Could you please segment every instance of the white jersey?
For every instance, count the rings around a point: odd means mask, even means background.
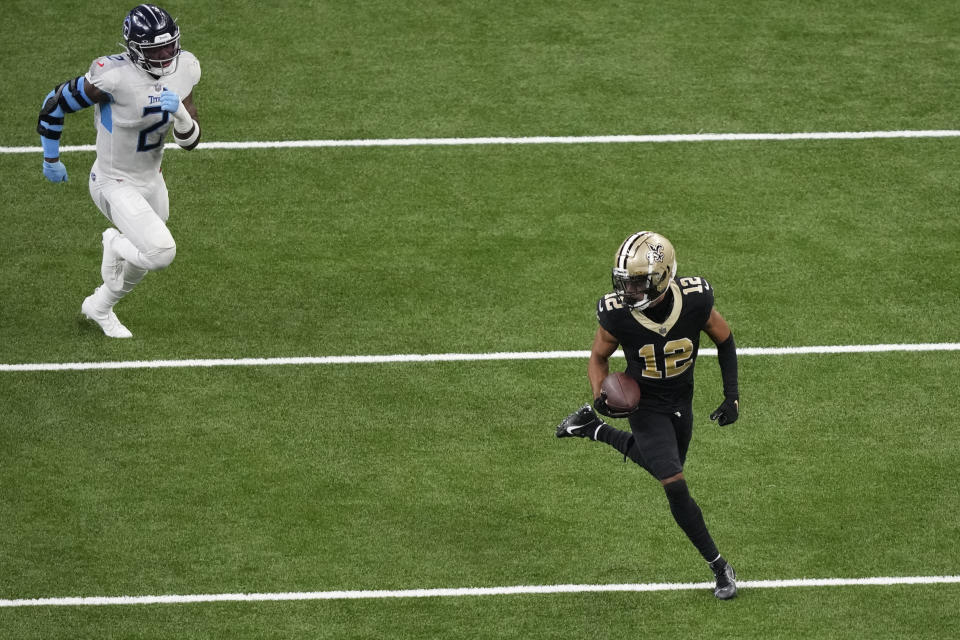
[[[199,62],[193,54],[187,51],[181,51],[175,73],[157,79],[131,62],[127,54],[112,55],[95,59],[84,79],[111,96],[110,103],[96,104],[95,121],[97,132],[97,173],[104,179],[124,180],[139,184],[146,184],[155,179],[160,169],[166,135],[173,122],[172,114],[162,111],[159,103],[160,95],[164,88],[174,91],[182,98],[190,95],[201,74]]]

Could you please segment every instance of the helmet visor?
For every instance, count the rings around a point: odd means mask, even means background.
[[[179,34],[175,38],[166,41],[150,44],[144,43],[140,45],[140,49],[146,63],[152,66],[166,69],[172,65],[177,59],[180,53]]]
[[[614,268],[612,274],[612,282],[614,291],[625,306],[632,307],[651,302],[660,295],[659,285],[664,276],[664,273],[658,273],[639,275],[629,275],[625,269]]]

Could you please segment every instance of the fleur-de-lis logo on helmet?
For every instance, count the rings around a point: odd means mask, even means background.
[[[614,290],[621,304],[635,310],[642,310],[654,303],[665,295],[676,272],[676,256],[674,248],[668,239],[659,234],[647,231],[642,231],[633,234],[623,242],[615,255],[615,263],[611,273]]]

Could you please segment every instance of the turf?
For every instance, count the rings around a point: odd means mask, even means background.
[[[957,342],[960,289],[957,138],[891,140],[169,151],[164,164],[179,255],[167,270],[151,275],[116,309],[135,339],[112,342],[79,316],[80,301],[97,285],[103,220],[90,201],[84,179],[93,153],[64,153],[70,183],[46,184],[37,154],[0,153],[6,188],[0,249],[0,364],[16,363],[588,349],[595,326],[593,304],[609,287],[610,260],[625,235],[649,227],[674,240],[682,274],[705,276],[742,347]],[[657,484],[602,445],[553,438],[553,426],[588,396],[584,361],[546,360],[59,372],[0,372],[0,598],[707,581],[709,574],[673,522]],[[957,16],[951,3],[685,3],[682,7],[606,2],[436,2],[407,5],[379,2],[167,3],[205,72],[195,96],[206,141],[929,129],[956,129]],[[685,473],[717,542],[745,580],[960,574],[959,533],[958,352],[741,356],[742,418],[723,430],[705,420],[721,399],[717,360],[703,356],[698,369],[696,436]],[[718,603],[705,591],[136,606],[0,608],[0,636],[15,638],[196,637],[480,638],[713,637],[953,637],[958,585],[917,586],[747,589],[731,603]],[[11,0],[0,28],[0,66],[11,97],[0,130],[0,146],[39,146],[33,129],[39,102],[54,84],[81,73],[95,56],[115,51],[126,4],[62,1],[50,6]],[[64,144],[92,143],[88,112],[68,117]]]

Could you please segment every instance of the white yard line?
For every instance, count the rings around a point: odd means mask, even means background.
[[[527,352],[357,355],[302,357],[250,358],[230,358],[167,360],[47,363],[0,364],[0,372],[65,371],[124,369],[192,368],[203,367],[368,364],[436,362],[571,359],[587,359],[590,351],[537,351]],[[832,354],[898,352],[960,351],[960,343],[922,343],[917,344],[836,345],[830,346],[786,347],[738,347],[737,354],[742,356]],[[716,356],[716,348],[704,348],[699,350],[699,356]],[[623,357],[622,351],[618,350],[613,357]]]
[[[586,585],[569,584],[472,588],[446,588],[424,589],[332,591],[263,593],[243,593],[125,596],[57,597],[29,599],[0,599],[0,607],[138,605],[161,604],[179,604],[234,601],[239,602],[368,599],[488,596],[598,592],[654,592],[711,589],[714,583],[665,583]],[[914,576],[906,577],[833,578],[742,581],[737,584],[742,589],[775,589],[805,587],[883,586],[907,585],[960,584],[960,576]]]
[[[762,133],[712,133],[678,134],[570,136],[483,137],[323,140],[208,142],[201,142],[197,149],[267,149],[290,148],[362,147],[430,146],[501,145],[649,143],[756,141],[841,140],[888,139],[893,138],[945,138],[960,137],[960,130],[898,130],[894,131]],[[38,146],[0,146],[0,154],[39,153],[43,150]],[[60,152],[95,151],[95,145],[66,145],[60,148]],[[165,149],[176,149],[177,144],[167,143]]]

